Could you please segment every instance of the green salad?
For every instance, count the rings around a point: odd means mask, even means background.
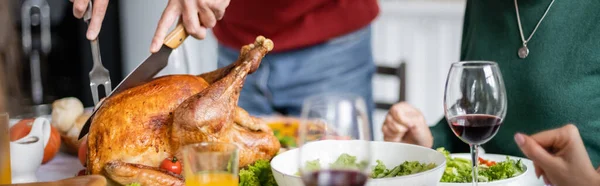
[[[294,137],[281,134],[282,133],[278,130],[274,130],[274,136],[279,140],[281,147],[286,148],[296,147],[297,146]]]
[[[478,174],[477,178],[479,182],[487,182],[511,178],[520,175],[526,170],[520,159],[516,160],[511,159],[507,156],[505,161],[499,162],[495,162],[482,159],[479,159]],[[464,183],[472,182],[472,167],[470,160],[464,158],[450,157],[450,152],[442,148],[438,148],[437,151],[443,153],[446,158],[447,162],[446,168],[440,182]]]
[[[520,160],[515,160],[511,159],[507,156],[505,161],[500,162],[496,162],[479,159],[478,182],[487,182],[511,178],[523,174],[525,170],[525,167]],[[271,170],[270,162],[266,160],[259,160],[249,166],[239,171],[239,186],[278,186]],[[434,163],[421,163],[417,161],[406,161],[390,169],[388,169],[381,160],[376,160],[376,164],[371,171],[370,177],[374,179],[385,178],[414,174],[432,169],[438,166]],[[440,182],[462,183],[467,183],[471,182],[471,161],[465,158],[451,157],[450,152],[442,148],[438,148],[437,151],[443,153],[447,161],[446,168]],[[344,153],[328,166],[332,168],[352,168],[361,169],[368,165],[367,161],[357,161],[357,157]],[[322,168],[318,158],[311,161],[307,161],[304,166],[306,170],[318,170]],[[126,186],[139,186],[139,183],[133,183]]]
[[[408,175],[426,171],[434,168],[437,165],[434,163],[421,163],[417,161],[406,161],[399,165],[391,169],[387,169],[387,168],[381,160],[376,160],[377,164],[372,170],[370,177],[375,179],[382,178],[388,178],[392,177]],[[368,166],[368,161],[363,161],[357,162],[356,157],[345,153],[342,153],[334,162],[330,164],[330,168],[334,169],[338,168],[351,169],[361,169]],[[319,158],[311,161],[307,161],[305,164],[305,170],[313,171],[318,170],[322,167],[319,162]],[[299,173],[296,174],[299,175]]]
[[[342,153],[332,164],[331,162],[329,168],[334,169],[361,169],[367,166],[368,166],[368,162],[366,161],[357,162],[356,156],[352,156],[346,153]],[[321,167],[319,160],[320,159],[316,159],[311,161],[307,161],[305,164],[305,168],[304,169],[308,171],[316,171],[320,169]],[[300,175],[299,171],[296,175]]]
[[[406,161],[392,169],[387,169],[383,162],[379,160],[376,160],[377,164],[374,168],[372,172],[371,178],[386,178],[414,174],[426,171],[432,169],[436,167],[436,163],[421,163],[417,161]]]
[[[272,173],[270,162],[266,160],[259,160],[254,163],[246,168],[239,171],[239,186],[278,186]]]

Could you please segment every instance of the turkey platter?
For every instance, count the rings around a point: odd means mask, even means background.
[[[139,183],[143,185],[184,185],[183,176],[157,168],[164,159],[172,156],[179,157],[181,147],[188,144],[203,142],[228,142],[236,144],[239,148],[239,166],[244,167],[260,159],[270,160],[280,150],[280,143],[266,123],[260,119],[251,116],[243,109],[237,106],[239,95],[247,75],[257,70],[263,57],[273,49],[273,42],[259,35],[254,43],[242,47],[239,58],[231,65],[198,76],[188,75],[170,75],[159,77],[147,83],[125,90],[106,99],[93,118],[88,138],[87,173],[92,174],[101,174],[110,179],[111,184],[122,184]]]

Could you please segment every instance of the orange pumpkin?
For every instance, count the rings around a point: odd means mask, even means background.
[[[61,137],[59,131],[55,127],[51,126],[51,134],[47,145],[44,150],[44,156],[42,162],[43,165],[55,157],[58,152],[60,148],[61,142]],[[35,119],[22,119],[10,129],[10,140],[13,141],[20,139],[24,137],[30,133],[33,123]]]
[[[83,138],[78,151],[78,157],[80,161],[81,164],[85,167],[86,167],[87,153],[88,146],[87,145],[87,136],[86,136]]]

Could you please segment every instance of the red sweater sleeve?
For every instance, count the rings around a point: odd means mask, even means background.
[[[252,42],[257,35],[262,35],[273,40],[275,44],[274,52],[295,49],[324,42],[334,37],[342,35],[364,27],[373,21],[379,13],[379,9],[377,0],[251,0],[232,0],[226,11],[224,18],[218,22],[213,31],[219,42],[227,46],[237,49],[244,45]]]

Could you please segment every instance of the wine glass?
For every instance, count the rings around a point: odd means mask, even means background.
[[[310,97],[304,101],[303,105],[299,130],[300,136],[299,143],[299,173],[303,181],[306,186],[362,186],[366,184],[369,176],[370,148],[369,144],[370,136],[370,122],[368,118],[366,106],[364,99],[359,96],[348,94],[327,93]]]
[[[466,62],[457,62],[452,64],[447,78],[445,90],[444,103],[445,116],[451,128],[456,136],[464,142],[469,144],[472,161],[472,179],[473,185],[477,185],[478,151],[478,147],[493,138],[497,132],[506,114],[507,108],[507,100],[505,88],[502,76],[497,63],[488,61],[470,61]]]

